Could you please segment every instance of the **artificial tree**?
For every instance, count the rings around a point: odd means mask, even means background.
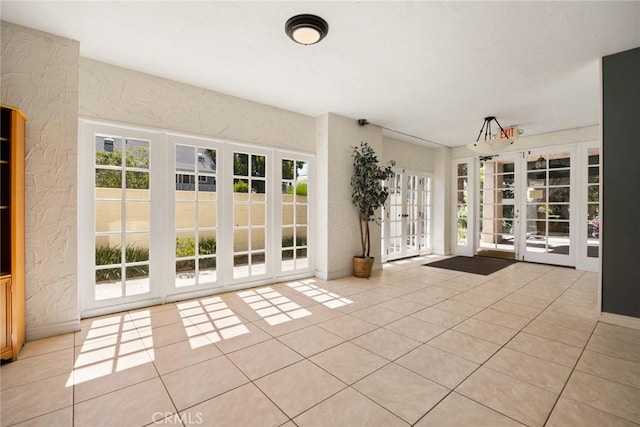
[[[371,256],[370,227],[371,222],[379,223],[379,219],[375,214],[377,209],[384,205],[390,192],[382,183],[393,176],[392,167],[396,164],[393,160],[384,165],[380,165],[375,151],[365,142],[361,142],[360,145],[352,148],[352,155],[354,170],[351,180],[352,194],[352,203],[358,208],[362,255],[356,258],[364,258],[373,261]]]

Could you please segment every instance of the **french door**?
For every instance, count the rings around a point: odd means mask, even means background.
[[[389,199],[383,215],[384,220],[382,233],[383,241],[383,260],[388,261],[417,255],[431,248],[431,179],[427,174],[411,173],[403,170],[398,172],[388,181]]]
[[[559,151],[528,151],[523,154],[522,167],[525,181],[522,188],[525,192],[523,203],[523,215],[521,231],[522,242],[520,246],[522,260],[560,265],[575,266],[577,239],[576,229],[579,227],[571,213],[577,211],[575,200],[576,187],[574,183],[577,169],[574,160],[573,149]]]
[[[518,255],[518,248],[520,200],[519,192],[516,186],[517,173],[520,163],[516,155],[507,155],[493,156],[480,158],[479,173],[479,238],[477,248],[477,254],[515,259]]]
[[[308,196],[313,190],[311,179],[313,157],[306,154],[211,139],[89,120],[80,120],[78,190],[79,274],[82,318],[260,285],[291,278],[308,277],[313,273],[313,202]]]
[[[572,168],[574,149],[560,150],[537,150],[483,157],[479,159],[479,204],[476,254],[551,264],[573,266],[576,259],[576,237],[571,212],[576,212],[573,187],[576,173]]]

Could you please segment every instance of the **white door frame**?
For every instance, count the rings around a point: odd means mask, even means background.
[[[397,175],[401,175],[400,182],[401,217],[401,243],[399,252],[391,254],[389,253],[390,235],[390,229],[391,223],[390,218],[389,199],[385,205],[383,213],[383,230],[382,261],[384,262],[423,254],[431,251],[431,247],[427,246],[423,238],[431,234],[431,230],[425,230],[426,216],[433,214],[426,211],[432,207],[431,200],[425,200],[425,193],[429,197],[432,193],[432,189],[427,193],[424,186],[431,182],[433,174],[406,169],[394,168],[394,177],[390,180],[395,180]],[[416,177],[416,194],[417,214],[415,220],[417,224],[414,236],[415,238],[415,249],[411,251],[407,250],[407,221],[412,219],[407,212],[407,176],[412,176]],[[432,224],[429,220],[428,224]]]

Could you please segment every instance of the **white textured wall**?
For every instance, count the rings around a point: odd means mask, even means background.
[[[178,82],[134,71],[86,58],[80,58],[79,110],[81,116],[191,133],[313,153],[315,149],[314,133],[315,121],[312,117],[284,110]]]
[[[418,145],[383,136],[382,145],[382,152],[381,157],[384,162],[391,160],[396,160],[396,167],[414,171],[432,173],[434,170],[434,160],[436,156],[436,149]]]
[[[25,191],[26,215],[26,321],[28,340],[73,330],[79,328],[78,290],[77,285],[76,184],[78,114],[78,77],[79,43],[9,23],[1,22],[1,102],[21,109],[28,118],[26,130],[26,187]]]
[[[351,204],[351,190],[350,181],[353,171],[351,152],[353,147],[358,145],[362,142],[367,142],[376,152],[381,161],[382,145],[382,135],[381,128],[371,125],[362,127],[358,125],[356,120],[329,113],[328,118],[328,140],[327,173],[328,192],[327,197],[327,270],[329,279],[352,274],[352,256],[361,254],[360,235],[357,209]],[[380,228],[371,223],[371,255],[376,257],[376,264],[373,268],[379,268],[381,260],[381,239]]]

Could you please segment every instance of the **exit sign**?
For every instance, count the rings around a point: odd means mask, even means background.
[[[504,130],[499,132],[498,137],[498,139],[507,139],[514,140],[518,139],[519,131],[517,126],[513,126],[511,127],[505,128]]]

